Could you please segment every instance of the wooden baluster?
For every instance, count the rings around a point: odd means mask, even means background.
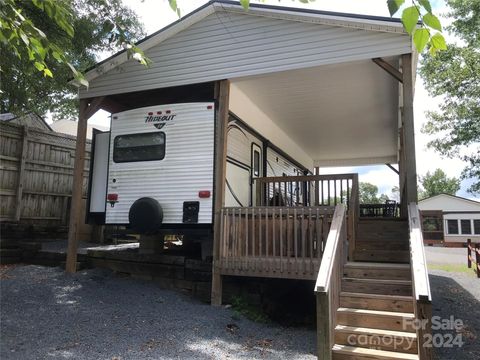
[[[328,206],[331,206],[331,202],[330,187],[330,180],[327,180],[328,189],[327,193],[328,199]]]
[[[312,219],[312,208],[308,208],[308,224],[309,238],[308,243],[309,241],[310,255],[310,270],[313,274],[314,270],[313,263],[313,238]]]
[[[248,260],[249,256],[249,228],[248,207],[246,207],[245,210],[245,257],[246,259],[244,260]]]
[[[336,207],[337,203],[337,180],[333,180],[334,192],[334,204]]]
[[[321,221],[320,217],[319,210],[317,207],[316,212],[316,247],[317,257],[320,261],[322,256],[321,231]]]
[[[279,224],[280,230],[279,234],[280,238],[280,271],[282,274],[283,270],[283,227],[283,213],[282,208],[280,208],[279,213]]]
[[[294,211],[294,250],[295,264],[297,264],[298,258],[298,227],[297,220],[298,222],[297,213],[297,209],[295,206]]]
[[[301,210],[301,237],[302,245],[301,243],[302,253],[302,271],[305,272],[305,268],[306,268],[305,264],[306,256],[306,241],[305,236],[306,238],[305,219],[305,212],[303,207]]]
[[[340,203],[344,203],[343,198],[343,179],[341,179],[340,182]]]
[[[265,209],[265,226],[266,224],[265,231],[265,236],[266,240],[265,251],[266,258],[270,257],[269,256],[269,241],[270,243],[269,234],[269,219],[268,215],[269,211],[267,206]]]
[[[259,216],[258,224],[259,242],[259,256],[262,257],[262,220],[261,210],[259,207],[258,212],[258,218]]]

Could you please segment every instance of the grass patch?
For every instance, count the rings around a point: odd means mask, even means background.
[[[262,323],[269,323],[270,321],[269,317],[266,315],[258,305],[254,305],[248,302],[244,297],[240,296],[236,296],[232,298],[232,308],[237,316],[242,315],[251,320],[255,322]]]
[[[476,276],[475,272],[474,272],[473,268],[468,268],[466,264],[428,264],[428,269],[433,270],[442,270],[448,272],[466,273],[467,274],[472,276]]]

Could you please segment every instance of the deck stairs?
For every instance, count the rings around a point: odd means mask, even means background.
[[[417,349],[417,335],[409,320],[414,320],[414,308],[411,271],[409,261],[408,238],[408,226],[406,220],[372,220],[359,220],[354,261],[345,263],[341,286],[339,306],[336,315],[336,324],[334,332],[335,344],[333,348],[333,360],[401,359],[418,360]]]

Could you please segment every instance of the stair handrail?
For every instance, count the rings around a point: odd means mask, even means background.
[[[330,360],[332,356],[332,348],[334,344],[334,330],[336,322],[336,313],[339,306],[339,296],[341,288],[341,281],[343,274],[343,267],[347,259],[348,248],[347,239],[346,208],[344,204],[337,204],[335,209],[330,230],[327,239],[323,255],[314,290],[316,294],[317,308],[317,339],[318,359]]]
[[[431,292],[429,282],[427,263],[423,242],[423,236],[421,226],[421,220],[417,203],[411,203],[408,207],[410,238],[410,253],[412,272],[412,277],[414,288],[414,293],[416,301],[426,301],[431,302]]]
[[[428,360],[432,359],[432,354],[431,347],[423,345],[431,334],[431,325],[432,313],[431,302],[432,300],[428,274],[428,270],[423,241],[423,236],[421,226],[421,219],[417,203],[410,203],[408,206],[408,215],[410,235],[409,238],[411,267],[412,275],[412,284],[414,299],[414,310],[416,322],[416,329],[419,360]]]

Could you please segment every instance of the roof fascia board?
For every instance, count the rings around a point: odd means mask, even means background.
[[[212,3],[216,9],[222,10],[227,12],[249,14],[273,18],[319,24],[352,28],[365,30],[406,34],[401,23],[384,21],[372,19],[358,18],[352,18],[333,15],[305,12],[300,12],[292,10],[278,9],[270,7],[258,7],[250,6],[247,12],[238,4],[220,2]]]
[[[138,47],[144,52],[180,32],[200,21],[215,12],[215,8],[211,4],[203,8],[180,20],[172,25],[161,30],[156,34],[137,44]],[[105,62],[98,65],[98,66],[86,73],[85,77],[87,81],[91,81],[103,74],[111,70],[117,66],[129,60],[126,51],[123,51],[113,56]],[[73,79],[72,84],[78,85]]]
[[[318,160],[314,160],[314,167],[325,167],[346,166],[355,166],[374,165],[387,164],[385,163],[393,164],[397,163],[397,155],[392,155],[394,156],[376,157],[363,158],[343,159],[338,159]]]
[[[431,200],[441,197],[447,197],[455,200],[462,201],[468,203],[473,203],[477,205],[480,205],[480,201],[478,201],[466,198],[460,196],[443,193],[436,195],[420,200],[419,202],[428,202]]]

